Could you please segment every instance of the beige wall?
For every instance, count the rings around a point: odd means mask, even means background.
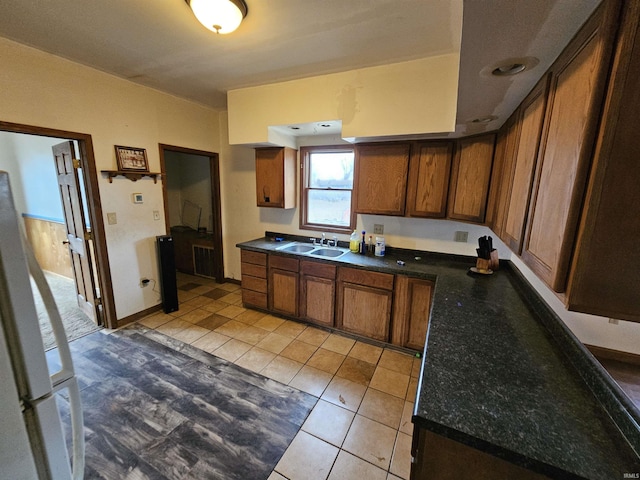
[[[218,112],[211,109],[124,80],[28,47],[0,38],[0,106],[0,120],[10,122],[90,134],[93,141],[97,169],[116,169],[114,144],[146,148],[151,171],[160,171],[158,143],[181,146],[215,152],[219,150]],[[159,304],[159,293],[151,288],[139,288],[140,277],[158,279],[154,236],[165,234],[164,221],[153,221],[153,210],[159,210],[163,219],[162,185],[149,179],[132,182],[121,177],[110,183],[100,175],[99,184],[113,285],[117,317],[122,318]],[[105,218],[108,212],[117,213],[117,225],[108,225]],[[143,205],[132,204],[132,193],[143,193]]]
[[[336,120],[342,120],[342,137],[347,138],[359,138],[447,132],[455,130],[459,61],[459,54],[444,55],[388,65],[373,67],[273,84],[234,90],[228,92],[229,128],[229,143],[234,144],[254,144],[270,142],[268,126]]]

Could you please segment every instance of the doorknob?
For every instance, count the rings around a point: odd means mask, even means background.
[[[71,243],[68,241],[62,241],[62,244],[64,244],[62,245],[69,244]]]

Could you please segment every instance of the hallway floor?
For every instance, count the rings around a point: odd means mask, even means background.
[[[138,324],[163,334],[167,344],[177,349],[187,344],[318,398],[317,403],[271,474],[268,480],[309,480],[365,478],[371,480],[408,479],[410,469],[411,419],[420,365],[419,359],[392,349],[382,348],[321,329],[242,307],[239,286],[231,283],[219,284],[204,278],[178,274],[180,310],[170,314],[158,313],[140,320]]]

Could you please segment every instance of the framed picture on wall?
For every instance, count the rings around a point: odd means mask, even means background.
[[[115,145],[115,147],[117,162],[117,168],[121,171],[136,171],[147,172],[149,171],[148,162],[145,149]]]

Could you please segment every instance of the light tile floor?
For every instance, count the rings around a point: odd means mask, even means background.
[[[332,480],[360,478],[371,480],[408,479],[410,470],[411,421],[420,365],[419,359],[392,349],[383,348],[307,325],[242,307],[239,285],[230,283],[218,284],[211,280],[178,273],[180,310],[171,314],[157,313],[142,319],[139,323],[260,374],[318,397],[318,402],[270,476],[268,480]]]

